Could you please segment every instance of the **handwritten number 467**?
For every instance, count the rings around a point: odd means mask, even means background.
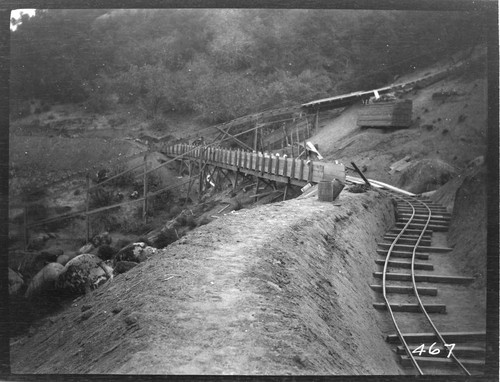
[[[428,353],[431,355],[438,355],[441,351],[441,349],[436,347],[436,348],[433,347],[437,344],[435,342],[429,346]],[[425,344],[422,344],[413,350],[412,353],[416,353],[420,356],[427,351],[425,349]],[[455,344],[444,344],[445,347],[448,348],[449,352],[448,353],[447,358],[449,358],[455,346]]]

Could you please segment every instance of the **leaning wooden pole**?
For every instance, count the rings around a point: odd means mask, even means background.
[[[351,162],[351,163],[356,171],[361,177],[367,185],[369,187],[371,187],[371,185],[367,178],[364,175],[361,171],[356,165],[354,162]]]
[[[257,127],[258,125],[256,122],[256,125],[254,137],[254,143],[253,148],[256,153],[257,151],[258,129]]]
[[[203,174],[204,172],[203,161],[205,154],[205,149],[204,147],[201,151],[199,161],[199,185],[198,200],[200,203],[203,190],[204,175]]]
[[[28,238],[27,218],[28,212],[28,211],[26,204],[24,207],[23,224],[24,225],[23,230],[23,236],[24,248],[25,252],[27,250]]]
[[[148,193],[147,186],[147,154],[145,154],[144,159],[144,164],[143,185],[143,198],[144,196],[143,205],[143,222],[147,224],[147,191]]]
[[[86,237],[87,243],[90,239],[90,221],[89,210],[90,190],[90,177],[88,172],[86,175],[86,203],[85,201],[86,207]]]
[[[316,113],[315,122],[314,133],[317,133],[319,128],[319,109],[317,109]]]

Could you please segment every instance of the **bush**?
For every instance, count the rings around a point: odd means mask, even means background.
[[[178,240],[178,236],[174,228],[167,230],[160,233],[155,241],[154,246],[157,248],[164,248],[176,241]]]
[[[113,192],[105,189],[101,186],[90,191],[89,209],[92,209],[111,205],[113,201],[114,197]]]
[[[127,172],[110,181],[108,184],[115,187],[129,187],[136,182],[133,172]],[[110,178],[120,173],[124,172],[127,168],[125,165],[120,165],[116,167],[115,167],[109,175]]]

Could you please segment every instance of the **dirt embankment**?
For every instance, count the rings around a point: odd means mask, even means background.
[[[485,165],[472,168],[458,176],[432,195],[432,199],[446,205],[452,213],[448,239],[449,244],[454,248],[453,255],[457,269],[467,275],[477,277],[474,285],[478,288],[484,287],[486,282],[487,230],[486,173]]]
[[[403,374],[382,335],[390,331],[385,315],[373,309],[374,292],[369,288],[376,250],[376,242],[394,222],[392,203],[376,191],[355,195],[344,191],[337,203],[322,203],[314,198],[282,202],[229,214],[192,232],[163,251],[156,257],[119,276],[92,294],[78,300],[68,309],[45,320],[27,336],[12,339],[11,364],[13,373],[79,373],[228,374]]]

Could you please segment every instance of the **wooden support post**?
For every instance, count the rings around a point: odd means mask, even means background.
[[[306,122],[306,129],[307,137],[308,139],[311,135],[310,134],[310,129],[308,121],[308,117],[306,114],[305,118]]]
[[[187,204],[193,181],[192,178],[192,164],[190,159],[189,161],[188,170],[189,178],[189,182],[187,191],[185,204]]]
[[[204,178],[204,171],[203,160],[205,156],[206,152],[205,149],[203,149],[200,156],[199,161],[199,184],[198,201],[199,203],[201,201],[201,197],[203,192]]]
[[[316,110],[315,124],[314,133],[317,133],[319,128],[319,109]]]
[[[28,230],[27,226],[28,214],[28,209],[26,205],[24,206],[23,223],[23,240],[24,248],[25,252],[27,250],[28,240]]]
[[[143,204],[143,222],[147,224],[147,191],[148,193],[147,186],[147,154],[145,154],[144,159],[144,166],[143,185],[143,195],[144,199]]]
[[[296,160],[294,159],[292,159],[291,173],[290,178],[295,178],[296,166]]]
[[[258,124],[256,122],[256,127],[254,135],[254,143],[253,147],[254,151],[258,152],[257,151],[257,147],[258,131],[258,127],[257,129]]]
[[[279,175],[279,171],[280,161],[281,158],[276,156],[274,157],[275,159],[275,163],[276,161],[275,167],[274,174]]]
[[[255,195],[259,194],[258,193],[259,189],[260,178],[258,176],[257,178],[255,192],[254,196]],[[258,201],[259,198],[257,196],[255,200]]]
[[[260,143],[261,151],[264,151],[263,135],[263,133],[261,130],[260,137]]]
[[[285,186],[285,188],[283,196],[283,201],[285,201],[287,196],[289,184],[288,182]]]
[[[90,220],[89,211],[90,191],[90,177],[88,172],[86,175],[86,239],[88,243],[90,239]]]
[[[248,159],[248,155],[247,154],[249,153],[245,152],[244,151],[243,166],[245,169],[248,168],[248,162],[247,164]]]
[[[303,180],[304,166],[304,160],[301,159],[300,161],[299,174],[299,178],[297,179],[302,180]]]
[[[308,177],[308,181],[309,183],[312,182],[313,176],[313,167],[314,169],[313,163],[315,162],[311,161],[308,164],[309,168]]]
[[[235,173],[235,180],[233,184],[233,190],[234,192],[237,187],[238,181],[238,177],[239,173],[237,170]]]

